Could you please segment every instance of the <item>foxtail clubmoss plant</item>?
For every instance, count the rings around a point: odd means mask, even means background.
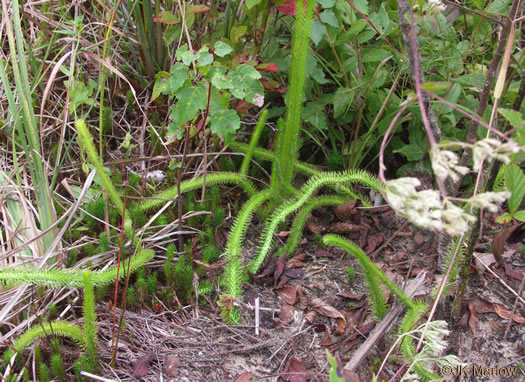
[[[303,233],[303,229],[307,218],[312,211],[317,208],[323,206],[332,206],[342,204],[348,201],[348,198],[334,195],[325,195],[309,200],[299,212],[295,218],[291,228],[289,236],[285,246],[277,252],[277,256],[279,256],[286,252],[293,254],[301,239]]]
[[[415,307],[415,303],[394,283],[377,267],[359,247],[338,235],[328,234],[323,237],[323,244],[336,246],[345,250],[357,259],[362,269],[371,297],[376,301],[372,301],[372,306],[377,305],[383,305],[384,309],[380,306],[375,307],[377,313],[384,313],[377,316],[380,318],[386,313],[386,305],[384,301],[384,297],[378,286],[377,281],[381,281],[408,309],[412,309]]]
[[[297,158],[298,152],[298,143],[300,135],[301,125],[301,113],[303,106],[305,81],[306,77],[306,61],[309,49],[308,42],[314,7],[317,1],[313,0],[297,0],[296,9],[296,20],[294,28],[292,46],[292,57],[290,69],[290,82],[287,97],[287,108],[286,121],[284,125],[284,130],[280,131],[278,140],[277,155],[279,159],[277,163],[277,174],[281,182],[283,191],[289,193],[288,189],[292,187],[294,164]],[[274,195],[274,198],[280,198],[282,195]]]
[[[85,149],[89,159],[95,167],[97,174],[102,180],[103,184],[113,203],[118,208],[120,215],[124,217],[124,230],[128,239],[133,240],[134,237],[133,232],[133,228],[129,213],[124,213],[124,204],[111,180],[104,170],[101,158],[98,155],[91,136],[84,120],[82,119],[78,119],[75,124],[78,134],[79,140]]]
[[[256,192],[256,190],[252,183],[244,176],[234,173],[213,173],[206,175],[206,186],[222,184],[233,184],[240,185],[249,196],[253,196]],[[175,186],[158,194],[152,199],[147,200],[140,204],[138,209],[140,213],[156,207],[164,203],[168,200],[175,198],[178,194],[177,187]],[[204,181],[203,177],[197,177],[199,178],[183,181],[180,185],[180,191],[183,193],[201,188]]]
[[[286,217],[300,208],[305,204],[320,187],[328,185],[334,185],[348,183],[360,183],[377,190],[378,186],[376,178],[364,171],[352,171],[344,173],[335,173],[327,172],[310,178],[298,193],[298,198],[285,203],[272,214],[267,223],[261,239],[261,244],[257,254],[249,266],[249,270],[253,275],[257,272],[264,261],[273,241],[273,236],[277,229],[278,225],[286,219]]]
[[[96,370],[97,366],[97,320],[95,308],[95,297],[92,273],[91,271],[86,271],[83,273],[84,291],[83,312],[84,316],[84,332],[87,343],[87,349],[89,362],[92,370]]]
[[[373,205],[368,198],[355,192],[351,189],[343,185],[337,185],[336,187],[332,186],[337,191],[346,195],[353,199],[361,200],[364,206],[369,207]],[[299,161],[295,161],[294,166],[297,171],[308,176],[313,176],[322,174],[322,171],[319,170],[306,163]],[[252,154],[259,159],[267,161],[272,161],[275,166],[276,166],[275,162],[278,160],[276,155],[270,151],[262,148],[255,148]],[[229,143],[230,148],[237,151],[245,153],[249,151],[249,145],[244,143],[234,142],[233,141]],[[275,171],[272,166],[272,174]]]
[[[83,272],[82,270],[64,269],[42,269],[26,267],[24,268],[3,268],[0,272],[0,280],[13,282],[18,284],[31,283],[44,286],[66,287],[75,288],[84,286],[81,276]],[[115,281],[117,274],[117,266],[114,266],[104,271],[92,271],[92,281],[95,287],[100,287],[108,285]],[[154,250],[146,249],[126,260],[124,269],[127,269],[127,261],[130,261],[130,272],[134,272],[152,259],[154,255]],[[120,271],[119,279],[124,278],[125,273]]]
[[[10,349],[5,352],[3,358],[7,364],[16,352],[18,353],[30,345],[36,340],[51,335],[56,335],[68,338],[83,348],[87,348],[88,344],[83,330],[79,326],[63,321],[53,321],[40,325],[34,326],[30,328],[16,340],[14,344],[12,345],[13,349]]]
[[[14,350],[10,349],[3,356],[7,363],[14,356],[14,351],[19,352],[37,339],[52,334],[67,337],[87,349],[90,367],[96,369],[97,337],[97,323],[96,319],[94,286],[105,286],[115,281],[117,277],[117,265],[105,271],[87,271],[67,269],[33,269],[29,268],[19,269],[13,269],[5,268],[0,271],[0,280],[9,281],[16,283],[34,283],[38,285],[75,288],[83,286],[84,294],[83,312],[84,316],[84,328],[62,321],[53,321],[43,325],[35,326],[29,329],[16,340],[13,346]],[[154,251],[146,249],[126,260],[124,268],[134,272],[153,258]],[[118,278],[123,278],[125,274],[121,272]]]
[[[60,353],[56,353],[51,356],[51,361],[50,359],[51,367],[52,369],[54,374],[60,382],[66,382],[66,378],[65,369],[62,357]]]

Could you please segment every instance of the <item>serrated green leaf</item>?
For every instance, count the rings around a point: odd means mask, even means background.
[[[383,30],[386,30],[389,26],[391,22],[385,7],[385,3],[383,2],[378,13],[379,19]]]
[[[353,0],[352,2],[357,9],[363,13],[363,14],[368,15],[368,1],[366,0]]]
[[[193,63],[192,62],[196,60],[197,56],[197,55],[194,51],[190,50],[188,50],[183,53],[182,53],[180,58],[184,64],[184,65],[189,66]]]
[[[517,165],[513,164],[509,166],[505,175],[505,185],[507,189],[512,193],[508,201],[508,207],[511,214],[514,214],[519,207],[523,200],[523,196],[525,195],[525,176],[520,168]]]
[[[175,108],[177,115],[177,123],[180,127],[185,123],[193,119],[198,112],[206,107],[207,95],[206,89],[203,84],[196,87],[190,85],[181,89],[176,93],[177,101]]]
[[[393,54],[383,49],[371,48],[366,48],[368,49],[363,49],[362,58],[362,62],[366,63],[369,62],[378,62],[382,61]]]
[[[494,0],[488,7],[485,12],[490,12],[503,14],[507,14],[510,7],[511,0]]]
[[[208,47],[202,47],[198,52],[196,56],[197,62],[197,67],[202,67],[208,65],[210,65],[213,61],[213,55],[209,53],[209,51]]]
[[[409,161],[417,161],[423,159],[424,155],[425,155],[425,151],[421,149],[420,145],[414,144],[404,145],[401,149],[397,150],[394,150],[395,153],[399,153],[404,155]]]
[[[208,73],[210,80],[211,78],[212,85],[218,89],[224,90],[227,89],[231,89],[233,85],[230,79],[226,75],[226,69],[222,67],[213,66]]]
[[[315,45],[317,46],[322,39],[324,35],[326,32],[326,28],[323,23],[322,24],[319,20],[315,20],[312,24],[311,26],[310,33],[310,38],[314,44]]]
[[[237,25],[233,27],[232,28],[230,34],[231,38],[231,41],[235,44],[238,42],[240,38],[246,34],[247,30],[247,26],[245,25]]]
[[[515,219],[521,222],[525,222],[525,210],[521,210],[516,212],[513,214],[514,219]]]
[[[227,142],[234,136],[236,131],[240,128],[240,119],[236,111],[232,110],[221,110],[210,113],[210,117],[211,131],[216,134],[222,138]]]
[[[160,96],[160,94],[165,94],[169,91],[168,86],[168,79],[170,78],[170,74],[166,72],[160,72],[155,75],[156,79],[152,93],[152,100],[154,100]]]
[[[519,128],[525,124],[525,121],[524,121],[520,112],[510,109],[499,108],[498,111],[501,115],[503,115],[514,128]]]
[[[485,76],[484,74],[480,72],[475,72],[477,73],[471,73],[461,76],[454,80],[454,82],[459,83],[459,84],[464,86],[480,88],[480,89],[484,87],[485,80]]]
[[[355,93],[353,89],[347,88],[338,88],[334,94],[333,103],[334,108],[333,117],[335,119],[339,117],[345,113],[349,108],[353,100]]]
[[[254,68],[246,64],[242,64],[234,71],[229,73],[229,77],[232,83],[231,92],[233,96],[239,99],[244,99],[249,102],[255,104],[254,98],[257,94],[264,95],[264,89],[259,80],[261,78],[261,74]]]
[[[222,57],[226,56],[227,55],[233,51],[233,49],[227,44],[223,42],[219,41],[217,41],[214,46],[214,52],[217,56]]]
[[[181,61],[182,57],[182,55],[188,51],[188,47],[187,44],[185,44],[181,46],[176,50],[176,59],[179,61]]]
[[[187,79],[189,79],[189,72],[188,67],[179,62],[172,66],[170,72],[171,76],[167,82],[167,91],[171,93],[177,92],[184,84]]]
[[[338,29],[339,25],[337,18],[332,10],[324,10],[320,15],[321,21],[324,23],[334,27]]]
[[[353,25],[346,31],[338,41],[338,43],[345,43],[355,37],[368,25],[367,21],[363,19],[360,19],[351,24]]]
[[[326,9],[328,8],[332,8],[335,5],[336,1],[337,0],[318,0],[318,3],[321,4],[322,7]]]

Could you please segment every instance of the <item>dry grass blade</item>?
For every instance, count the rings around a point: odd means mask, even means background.
[[[40,268],[44,265],[51,255],[60,241],[65,232],[68,228],[76,212],[93,181],[96,173],[93,169],[87,178],[84,186],[78,199],[70,209],[63,215],[68,217],[67,218],[65,223],[53,242],[39,262],[37,266]],[[19,287],[15,295],[9,298],[0,312],[0,321],[4,321],[8,319],[8,315],[13,307],[18,303],[24,294],[28,286],[24,285]],[[3,336],[1,340],[6,340],[5,336]],[[2,301],[1,296],[0,298],[0,304]]]

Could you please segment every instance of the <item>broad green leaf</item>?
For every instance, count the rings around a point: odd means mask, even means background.
[[[310,33],[310,38],[314,44],[315,45],[317,46],[322,39],[324,35],[326,32],[326,28],[323,23],[322,24],[319,20],[315,20],[312,24],[311,26]]]
[[[209,53],[209,49],[206,46],[201,48],[198,52],[196,56],[197,62],[197,67],[202,67],[208,65],[210,65],[213,61],[213,55]]]
[[[233,85],[230,79],[226,75],[226,69],[222,67],[213,66],[208,73],[212,83],[212,85],[218,89],[224,90],[225,89],[231,89]]]
[[[510,6],[511,0],[494,0],[489,6],[486,10],[486,12],[490,12],[503,14],[507,14],[508,10]]]
[[[163,38],[166,45],[170,45],[171,44],[176,40],[177,40],[180,35],[181,27],[180,25],[169,25],[166,29],[163,35]]]
[[[512,193],[508,201],[508,207],[511,214],[514,214],[518,209],[523,200],[523,196],[525,195],[525,176],[520,168],[517,165],[513,164],[509,166],[505,175],[505,185],[508,190]]]
[[[219,41],[217,41],[214,46],[214,52],[217,56],[222,57],[226,56],[227,55],[233,51],[233,49],[227,44],[223,42]]]
[[[167,85],[167,89],[170,93],[174,93],[178,91],[184,84],[187,79],[189,79],[189,74],[188,67],[179,62],[172,66],[170,72],[171,76],[168,80]]]
[[[434,93],[438,93],[438,94],[446,91],[450,88],[452,84],[449,82],[444,81],[440,81],[438,82],[426,82],[422,84],[422,87],[427,90]]]
[[[169,92],[168,81],[169,77],[170,79],[170,74],[166,72],[160,72],[156,74],[155,75],[156,81],[155,81],[152,94],[152,100],[154,100],[160,96],[160,94],[165,94]]]
[[[302,117],[304,121],[309,123],[316,128],[320,130],[327,130],[328,128],[327,119],[325,111],[325,107],[323,104],[313,101],[315,102],[307,102],[302,112]]]
[[[417,161],[423,159],[424,156],[426,152],[425,150],[422,150],[421,146],[417,144],[409,144],[402,147],[402,148],[398,150],[394,150],[395,153],[399,153],[404,155],[409,161]]]
[[[513,216],[515,219],[521,222],[525,222],[525,210],[521,210],[516,212],[515,212]]]
[[[472,4],[478,9],[482,9],[483,4],[483,0],[472,0]]]
[[[328,8],[332,8],[335,5],[336,1],[337,0],[318,0],[318,3],[321,4],[322,7],[326,9]]]
[[[367,62],[379,62],[392,55],[389,51],[381,49],[373,48],[366,48],[368,49],[363,49],[362,54],[362,62],[366,63]]]
[[[337,19],[333,11],[331,10],[324,10],[320,15],[320,17],[323,23],[330,25],[338,29],[339,25],[339,24]]]
[[[503,115],[514,128],[519,128],[525,124],[525,121],[524,121],[520,112],[510,109],[499,108],[498,111],[501,115]]]
[[[475,73],[471,73],[461,76],[454,80],[454,82],[458,83],[461,85],[471,87],[480,88],[480,89],[484,87],[485,79],[485,75],[481,72],[477,72]]]
[[[391,23],[390,19],[387,12],[385,8],[385,3],[383,2],[378,13],[382,28],[385,30],[388,28]]]
[[[211,131],[216,134],[222,138],[224,138],[226,142],[229,142],[236,132],[240,127],[240,119],[236,111],[232,110],[220,110],[211,113],[210,115]]]
[[[259,4],[263,0],[246,0],[246,7],[249,9],[251,9]]]
[[[247,30],[247,26],[245,25],[239,25],[232,27],[230,35],[231,36],[231,40],[235,45],[239,40],[240,38],[246,34]]]
[[[368,1],[366,0],[353,0],[352,2],[357,9],[363,13],[363,14],[368,15]]]
[[[179,17],[175,16],[171,11],[162,11],[156,16],[154,21],[159,23],[172,25],[180,22]]]
[[[182,57],[182,55],[188,51],[188,47],[187,44],[185,44],[181,46],[176,50],[176,59],[179,61],[181,61]]]
[[[249,102],[255,104],[254,98],[256,94],[263,95],[265,90],[259,80],[261,78],[261,74],[254,68],[246,64],[242,64],[234,71],[229,73],[229,77],[232,83],[231,94],[238,99],[244,99]]]
[[[355,93],[353,89],[345,88],[338,88],[334,94],[333,103],[334,108],[333,117],[335,119],[344,114],[349,108],[353,100]]]
[[[354,23],[352,23],[352,25],[342,36],[338,41],[338,43],[344,43],[355,37],[368,25],[367,21],[363,19],[359,19]]]
[[[180,57],[185,66],[190,66],[195,59],[197,58],[197,54],[193,51],[192,50],[188,50],[183,53],[182,53]]]
[[[207,95],[206,88],[202,84],[194,88],[192,85],[180,89],[176,94],[177,100],[175,107],[177,114],[177,122],[180,127],[185,123],[193,119],[198,112],[206,107]]]

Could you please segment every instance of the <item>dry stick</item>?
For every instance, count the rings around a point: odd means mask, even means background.
[[[367,339],[354,354],[349,362],[344,366],[344,370],[355,371],[361,362],[380,338],[389,330],[397,318],[404,310],[404,306],[397,301],[396,302],[390,311],[373,330]],[[425,273],[420,273],[415,279],[409,281],[403,290],[410,299],[415,296],[422,286],[425,280]]]
[[[518,303],[519,299],[519,295],[521,295],[524,286],[525,278],[525,274],[522,273],[521,281],[520,286],[518,292],[518,296],[516,296],[514,304],[512,311],[513,316],[514,315],[517,308]],[[512,320],[509,320],[503,337],[503,340],[505,340],[508,334]]]

